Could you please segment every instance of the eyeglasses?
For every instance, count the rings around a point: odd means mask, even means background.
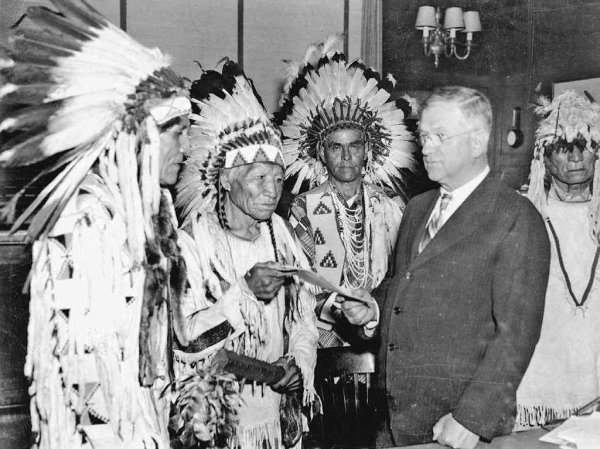
[[[434,147],[439,147],[444,141],[470,133],[473,130],[469,130],[464,132],[448,136],[445,136],[441,134],[436,133],[432,133],[420,132],[418,137],[418,141],[422,148],[428,143]]]

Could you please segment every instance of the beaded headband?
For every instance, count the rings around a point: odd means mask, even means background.
[[[221,170],[254,163],[263,162],[275,164],[285,168],[281,147],[280,133],[272,124],[251,82],[243,73],[238,65],[232,61],[226,61],[221,72],[207,71],[192,86],[193,101],[199,112],[191,115],[192,125],[190,132],[190,147],[187,153],[187,160],[177,187],[176,205],[181,211],[183,222],[189,215],[215,210],[219,191],[219,177]]]

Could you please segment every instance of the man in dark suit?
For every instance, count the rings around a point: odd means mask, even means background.
[[[394,275],[374,295],[381,305],[379,367],[381,386],[385,391],[389,415],[388,429],[391,445],[406,445],[437,441],[452,448],[471,449],[481,440],[488,440],[511,431],[514,423],[516,390],[528,364],[539,336],[549,264],[550,249],[542,218],[530,203],[491,175],[486,155],[492,120],[492,110],[488,99],[478,91],[462,87],[447,87],[436,90],[426,101],[419,126],[424,162],[430,179],[439,183],[440,188],[415,197],[407,206],[400,229],[395,258]],[[346,299],[341,306],[351,323],[362,325],[378,314],[375,307]]]

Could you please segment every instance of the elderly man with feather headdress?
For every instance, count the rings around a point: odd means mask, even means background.
[[[10,111],[0,125],[0,131],[9,131],[13,137],[2,145],[1,162],[9,167],[47,161],[39,177],[53,173],[54,177],[13,225],[15,231],[29,218],[28,237],[33,243],[28,349],[25,372],[30,381],[32,430],[35,436],[35,448],[169,448],[168,421],[169,405],[162,393],[169,380],[169,322],[171,297],[180,294],[186,282],[185,265],[178,249],[174,211],[168,191],[161,188],[174,184],[183,158],[179,148],[186,145],[191,107],[182,79],[169,69],[170,60],[157,49],[144,48],[86,4],[75,0],[52,0],[59,13],[40,7],[30,7],[23,25],[12,33],[10,59],[1,69],[8,82],[1,89],[0,100]],[[17,202],[27,187],[8,204],[7,216],[12,220]]]
[[[269,386],[246,386],[241,393],[243,402],[238,412],[237,422],[228,443],[229,447],[248,449],[274,449],[299,445],[302,427],[298,425],[293,429],[280,419],[280,406],[283,418],[288,418],[289,393],[303,388],[304,403],[309,403],[314,394],[313,373],[316,361],[317,331],[314,312],[314,296],[303,283],[281,268],[309,266],[287,222],[274,213],[283,188],[284,168],[279,131],[272,125],[254,89],[237,64],[228,60],[220,73],[214,70],[206,71],[192,86],[192,94],[199,109],[192,117],[193,121],[188,159],[177,187],[176,206],[182,209],[182,228],[179,239],[188,268],[189,287],[180,302],[179,313],[181,320],[175,324],[178,348],[175,352],[175,370],[184,385],[196,377],[199,384],[204,384],[201,376],[192,377],[200,370],[206,370],[217,349],[223,348],[285,368],[284,378]],[[185,428],[193,428],[194,417],[179,399],[176,419],[182,441],[189,441]]]
[[[600,105],[572,91],[567,91],[550,102],[543,98],[536,112],[543,116],[536,132],[536,142],[531,169],[530,182],[526,195],[543,215],[552,247],[549,278],[540,338],[529,366],[517,391],[517,427],[522,428],[543,425],[553,420],[567,418],[579,409],[600,396],[600,270],[597,265],[600,254],[600,208],[598,147],[600,143]]]
[[[416,166],[412,153],[416,149],[414,138],[404,125],[405,113],[399,106],[409,109],[407,100],[388,101],[395,82],[390,76],[385,78],[359,61],[351,63],[337,49],[340,40],[334,35],[326,43],[309,48],[302,64],[292,64],[293,69],[285,84],[281,110],[277,115],[284,138],[284,155],[287,164],[286,177],[297,178],[292,192],[296,194],[307,180],[311,191],[298,195],[292,203],[290,219],[314,270],[335,285],[370,291],[379,285],[386,275],[400,224],[403,206],[407,199],[406,176]],[[320,346],[340,346],[352,334],[335,303],[333,295],[319,301]]]

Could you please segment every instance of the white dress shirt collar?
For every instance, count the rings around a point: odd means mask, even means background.
[[[469,196],[481,183],[490,172],[490,168],[488,164],[483,171],[470,181],[450,192],[441,187],[440,188],[440,197],[438,200],[434,209],[438,207],[440,202],[441,194],[446,193],[451,194],[451,199],[442,214],[441,221],[441,225],[443,225]]]

